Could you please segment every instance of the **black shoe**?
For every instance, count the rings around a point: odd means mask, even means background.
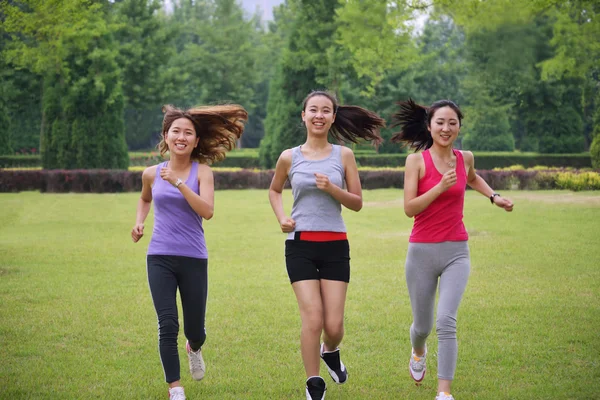
[[[324,351],[324,344],[321,345],[320,354],[321,358],[323,359],[328,369],[330,375],[336,384],[342,384],[346,382],[348,377],[347,371],[343,363],[340,358],[340,351],[338,347],[333,351]]]
[[[306,396],[307,400],[324,400],[326,390],[326,386],[325,382],[322,377],[318,376],[314,376],[307,379],[306,384]]]

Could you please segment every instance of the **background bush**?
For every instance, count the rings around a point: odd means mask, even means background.
[[[65,193],[63,192],[100,193],[128,192],[141,190],[141,179],[142,171],[102,170],[0,170],[0,192],[13,192],[37,190],[44,192]],[[586,171],[559,169],[546,170],[478,170],[478,174],[484,178],[495,190],[533,190],[566,189],[575,191],[586,190],[600,190],[600,173],[595,171]],[[214,169],[215,185],[216,190],[235,189],[267,189],[273,176],[274,170],[253,170],[225,171]],[[402,189],[404,185],[404,171],[399,169],[382,169],[376,170],[362,169],[358,172],[363,189],[397,188]]]

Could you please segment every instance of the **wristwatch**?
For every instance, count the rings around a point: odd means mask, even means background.
[[[497,193],[493,193],[490,197],[490,200],[493,205],[494,203],[494,197],[498,196],[502,196],[501,195]]]
[[[182,184],[183,184],[183,182],[179,177],[174,184],[173,186],[177,188]]]

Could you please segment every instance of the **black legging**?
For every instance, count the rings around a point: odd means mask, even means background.
[[[184,325],[184,333],[193,350],[198,350],[204,343],[206,338],[205,327],[205,317],[207,293],[207,259],[201,259],[182,256],[147,255],[147,268],[149,285],[158,320],[159,340],[159,352],[165,375],[166,382],[171,383],[180,379],[180,366],[177,342],[179,327],[176,295],[177,287],[179,289],[183,311]]]

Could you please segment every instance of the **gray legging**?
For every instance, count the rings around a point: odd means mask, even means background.
[[[424,243],[409,243],[406,264],[406,278],[413,314],[413,323],[410,329],[410,337],[413,348],[423,348],[432,328],[436,291],[439,277],[439,298],[437,312],[436,330],[438,337],[438,379],[452,380],[455,372],[458,350],[456,336],[456,323],[457,311],[469,277],[470,267],[469,249],[466,241],[458,242]]]

